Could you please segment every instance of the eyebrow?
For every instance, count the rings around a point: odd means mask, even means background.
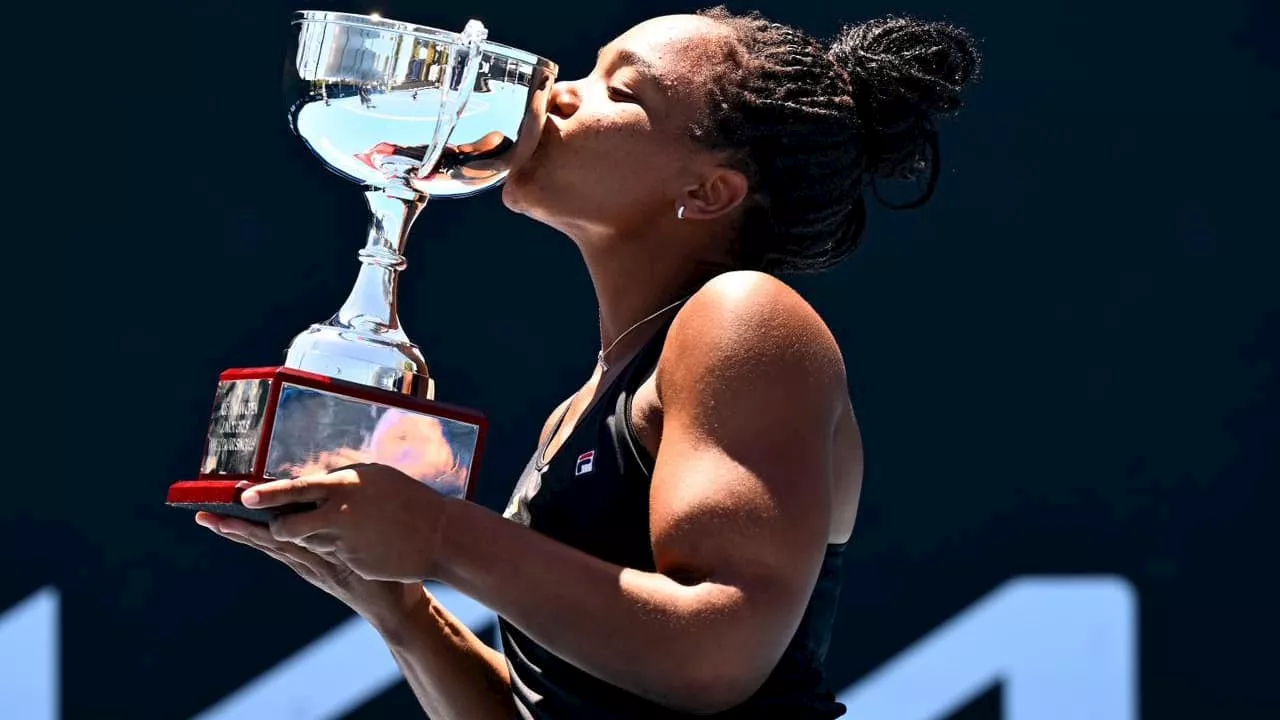
[[[649,75],[656,75],[656,70],[653,64],[647,59],[628,49],[622,48],[613,51],[615,63],[618,63],[633,66]],[[605,54],[607,47],[601,47],[597,53],[597,61]]]

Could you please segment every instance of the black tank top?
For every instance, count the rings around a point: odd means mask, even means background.
[[[522,473],[503,516],[616,565],[652,572],[656,569],[651,550],[648,509],[653,459],[639,441],[630,421],[631,397],[655,368],[670,321],[629,361],[609,388],[590,406],[547,466],[541,466],[544,447],[540,446]],[[521,717],[530,720],[657,720],[694,717],[667,709],[602,680],[562,660],[500,617],[499,626],[515,702]],[[776,718],[788,720],[825,720],[842,716],[845,710],[826,684],[823,668],[841,580],[842,545],[830,545],[800,625],[770,677],[752,697],[733,709],[707,717],[723,720],[746,718]],[[548,437],[553,437],[564,417],[563,412]]]

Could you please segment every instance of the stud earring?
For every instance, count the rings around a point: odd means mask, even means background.
[[[677,214],[677,218],[683,221],[685,213],[685,206],[683,205],[678,208]]]

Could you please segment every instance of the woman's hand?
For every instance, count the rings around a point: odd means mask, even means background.
[[[377,627],[383,627],[406,616],[415,605],[425,599],[425,590],[420,582],[394,582],[367,580],[361,577],[332,554],[315,552],[292,542],[275,538],[267,526],[205,512],[198,512],[195,518],[197,523],[228,539],[254,548],[283,563],[309,582],[346,604]]]
[[[279,515],[270,522],[270,538],[299,546],[348,568],[367,580],[419,582],[433,577],[446,508],[452,500],[395,468],[379,464],[365,464],[322,475],[266,482],[247,489],[240,498],[247,508],[268,508],[299,503],[316,503],[316,509]]]

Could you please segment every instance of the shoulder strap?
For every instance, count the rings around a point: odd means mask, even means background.
[[[628,455],[639,465],[647,478],[652,476],[655,460],[636,437],[630,422],[632,399],[636,390],[645,382],[655,369],[665,343],[666,335],[674,318],[674,314],[650,340],[619,380],[620,390],[617,394],[612,414],[605,420],[620,456],[618,460],[623,461],[622,453]]]

